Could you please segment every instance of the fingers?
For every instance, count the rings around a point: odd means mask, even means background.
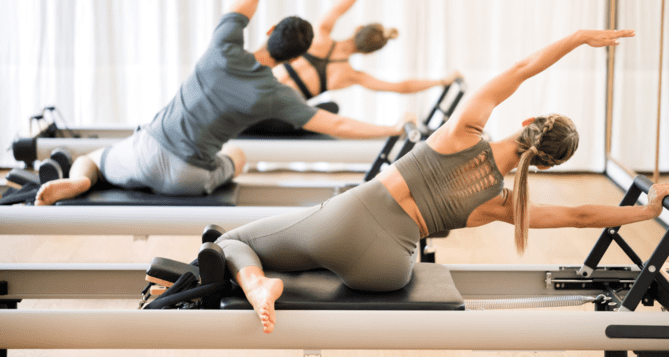
[[[629,29],[627,30],[623,30],[615,31],[616,36],[617,38],[624,37],[634,37],[635,35],[635,30]]]
[[[621,43],[616,39],[623,37],[634,37],[635,35],[635,31],[633,30],[620,30],[618,31],[613,31],[609,38],[608,45],[617,45]]]
[[[588,43],[591,47],[614,46],[620,44],[620,41],[617,40],[624,37],[635,37],[635,30],[598,30],[596,31],[590,31],[590,35],[591,37]]]
[[[664,197],[669,195],[669,184],[665,183],[661,183],[663,184],[656,184],[657,188],[656,191],[660,197],[664,198]]]
[[[652,196],[654,196],[657,200],[659,205],[660,204],[661,205],[665,197],[669,196],[669,184],[667,183],[658,183],[660,184],[655,184],[651,187],[651,191],[649,191],[649,197],[652,201]]]

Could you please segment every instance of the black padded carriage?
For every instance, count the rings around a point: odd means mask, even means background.
[[[275,303],[276,310],[464,310],[464,300],[455,286],[448,268],[442,265],[430,263],[417,263],[414,267],[410,282],[404,288],[390,292],[365,292],[354,290],[344,285],[340,278],[327,269],[317,269],[299,272],[279,272],[267,271],[266,276],[273,278],[280,278],[284,284],[283,294]],[[220,281],[225,275],[224,259],[222,264],[214,269],[203,270],[208,277],[200,276],[200,268],[193,265],[162,258],[154,258],[147,271],[147,280],[164,285],[173,283],[183,276],[192,275],[194,280],[213,280]],[[241,288],[235,284],[212,282],[208,291],[221,296],[220,307],[217,302],[205,308],[217,308],[229,310],[252,309]],[[206,242],[202,247],[210,246],[209,253],[219,254],[220,249]],[[174,303],[182,300],[171,298]]]
[[[56,206],[89,205],[87,206],[111,205],[134,206],[236,206],[239,189],[239,185],[234,182],[217,188],[211,195],[189,196],[177,196],[161,195],[153,193],[149,190],[130,190],[119,188],[95,188],[81,196],[71,199],[63,200],[56,202]]]
[[[284,285],[284,292],[274,305],[277,310],[465,310],[464,301],[454,284],[449,270],[443,265],[428,263],[417,263],[414,268],[411,281],[404,288],[391,292],[376,293],[356,291],[345,286],[336,274],[324,269],[301,272],[286,273],[266,272],[267,277],[282,278]],[[235,285],[230,295],[223,297],[221,301],[221,309],[252,309],[241,289]]]

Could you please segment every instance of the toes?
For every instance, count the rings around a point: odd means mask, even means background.
[[[274,325],[270,323],[266,323],[268,324],[263,324],[263,332],[267,333],[268,334],[272,332],[273,330]]]

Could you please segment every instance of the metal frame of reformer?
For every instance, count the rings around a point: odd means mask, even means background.
[[[357,140],[323,139],[324,135],[317,135],[319,139],[310,138],[304,139],[256,139],[250,138],[229,140],[230,144],[235,145],[244,150],[247,159],[247,163],[254,164],[261,162],[300,162],[315,163],[320,162],[339,163],[368,164],[375,161],[377,152],[385,145],[382,140]],[[67,150],[73,157],[79,156],[108,145],[129,136],[133,133],[134,128],[58,128],[53,119],[41,132],[30,138],[19,139],[24,141],[18,146],[15,141],[13,148],[16,152],[19,148],[26,152],[19,155],[15,152],[14,156],[20,161],[31,161],[48,159],[53,150],[59,148]],[[458,87],[458,92],[451,96],[450,104],[446,105],[442,103],[451,91],[452,85],[446,85],[426,119],[426,123],[432,122],[436,114],[442,113],[441,123],[448,119],[463,96],[465,89],[465,82],[460,79],[455,82]],[[31,128],[33,121],[42,119],[46,117],[45,113],[50,113],[54,116],[55,107],[46,107],[43,114],[31,117]]]
[[[619,226],[605,229],[581,267],[543,266],[448,265],[455,285],[465,299],[487,299],[580,295],[607,295],[595,304],[595,312],[577,311],[344,311],[280,310],[276,314],[280,325],[270,336],[261,332],[253,310],[214,311],[36,310],[15,310],[20,299],[67,298],[137,298],[144,284],[145,264],[82,265],[72,264],[0,264],[0,304],[7,308],[0,312],[0,348],[116,348],[120,349],[135,348],[297,349],[316,354],[322,349],[450,349],[497,350],[605,350],[607,356],[624,356],[628,351],[669,351],[669,320],[663,312],[633,312],[640,304],[651,305],[656,301],[665,308],[669,306],[669,284],[659,270],[669,255],[669,229],[664,235],[648,260],[643,263],[618,233]],[[597,267],[612,241],[616,241],[635,265],[618,267]],[[620,205],[634,205],[642,192],[648,192],[652,182],[638,175]],[[669,196],[662,201],[665,208],[669,208]],[[598,313],[614,310],[618,313]]]

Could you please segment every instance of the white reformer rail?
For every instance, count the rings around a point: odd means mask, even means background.
[[[46,206],[42,207],[24,206],[0,206],[0,235],[134,235],[138,236],[161,235],[200,235],[203,228],[210,224],[217,224],[227,231],[259,219],[304,208],[302,207],[208,207],[146,206]]]
[[[607,337],[606,328],[612,325],[665,326],[669,323],[669,314],[638,312],[633,313],[556,311],[277,311],[277,327],[271,335],[263,334],[256,314],[252,310],[210,311],[198,310],[194,311],[172,310],[167,311],[87,310],[28,310],[0,312],[0,348],[10,349],[46,348],[75,349],[299,349],[310,350],[333,349],[378,349],[405,350],[410,349],[471,350],[669,350],[669,340],[650,338],[620,339]]]
[[[229,141],[229,144],[239,147],[244,151],[248,163],[253,164],[260,162],[307,162],[311,163],[319,162],[371,164],[383,146],[385,140],[328,140],[288,139],[281,140],[269,139],[234,139]],[[49,158],[53,150],[57,148],[66,149],[74,158],[122,140],[122,138],[100,138],[96,139],[78,138],[37,138],[37,160],[43,160]]]

